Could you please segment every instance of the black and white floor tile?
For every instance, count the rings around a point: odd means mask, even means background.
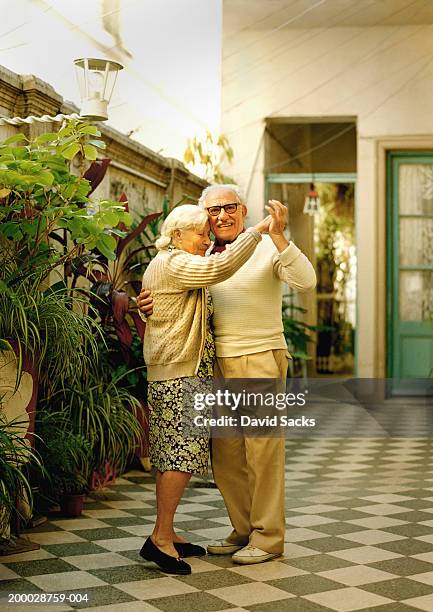
[[[191,611],[312,612],[365,610],[371,612],[433,611],[433,438],[312,438],[287,441],[286,480],[286,545],[284,556],[268,563],[249,566],[234,565],[230,557],[207,556],[190,560],[194,573],[183,577],[165,575],[137,555],[144,540],[151,532],[155,516],[155,483],[152,475],[132,470],[101,494],[89,496],[82,518],[51,517],[49,522],[27,532],[26,537],[40,544],[40,550],[3,558],[0,567],[0,590],[3,596],[1,610],[42,609],[39,605],[5,603],[6,593],[62,593],[87,594],[87,602],[41,606],[53,612],[78,608],[105,611]],[[208,480],[193,479],[181,503],[176,518],[177,531],[191,541],[204,544],[229,534],[229,522],[221,496]]]

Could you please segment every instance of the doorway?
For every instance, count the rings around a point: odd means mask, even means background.
[[[303,294],[289,293],[286,299],[288,303],[285,317],[292,317],[314,327],[316,331],[307,330],[313,340],[307,347],[309,376],[343,377],[356,375],[356,264],[355,219],[355,197],[356,175],[348,173],[322,173],[313,175],[307,174],[275,174],[267,176],[265,199],[278,199],[289,207],[289,226],[292,239],[309,257],[316,269],[317,285],[315,293]],[[312,183],[320,198],[319,210],[312,216],[304,213],[304,202]],[[299,355],[299,346],[292,346],[295,350]],[[310,244],[305,244],[306,237],[310,239]]]
[[[387,245],[387,376],[392,379],[392,395],[423,395],[432,388],[433,362],[433,157],[432,153],[400,152],[390,152],[387,161]]]

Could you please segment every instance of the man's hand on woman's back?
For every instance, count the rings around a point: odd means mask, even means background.
[[[137,298],[137,305],[141,313],[142,313],[146,316],[150,316],[153,312],[153,299],[150,290],[143,288]]]

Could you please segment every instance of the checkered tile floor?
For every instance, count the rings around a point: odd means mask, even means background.
[[[66,592],[87,593],[90,601],[80,604],[44,606],[52,612],[80,607],[94,610],[169,611],[204,611],[230,610],[311,612],[362,610],[388,612],[411,610],[433,611],[433,438],[346,439],[287,440],[286,489],[286,548],[284,558],[253,566],[235,566],[229,557],[208,556],[191,560],[193,574],[184,578],[164,575],[139,557],[137,551],[151,530],[155,515],[154,477],[135,471],[127,474],[102,495],[88,499],[83,517],[76,519],[51,518],[50,522],[28,532],[27,537],[41,545],[41,550],[5,558],[0,567],[0,590],[4,593]],[[221,496],[208,482],[194,478],[182,501],[176,519],[178,532],[192,541],[205,544],[228,533],[229,523]],[[36,606],[10,604],[10,610],[30,610]]]

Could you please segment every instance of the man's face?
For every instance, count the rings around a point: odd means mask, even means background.
[[[208,212],[209,223],[212,232],[215,236],[217,243],[233,242],[244,229],[244,218],[247,212],[246,207],[241,204],[236,193],[230,190],[222,189],[212,192],[206,200],[205,205],[206,209],[218,206],[224,206],[228,204],[238,204],[236,210],[231,213],[226,212],[222,207],[218,215],[213,216]]]

